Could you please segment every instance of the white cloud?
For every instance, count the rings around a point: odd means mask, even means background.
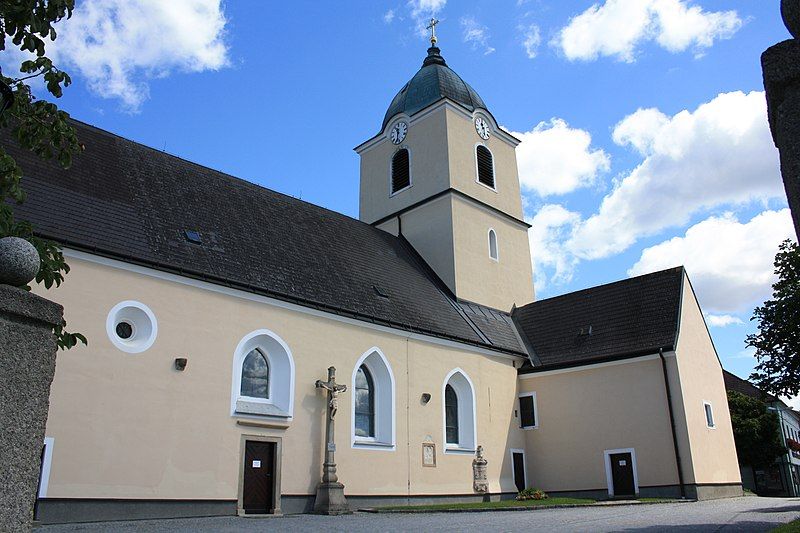
[[[795,398],[782,397],[782,400],[788,405],[792,408],[797,411],[800,411],[800,396],[793,397]]]
[[[707,323],[709,327],[714,327],[723,328],[732,325],[741,325],[745,323],[739,318],[735,316],[731,315],[722,315],[706,314],[705,317]]]
[[[779,171],[778,155],[771,138],[766,119],[766,105],[763,92],[734,92],[720,95],[692,111],[683,111],[670,117],[654,109],[639,110],[626,118],[616,126],[613,136],[616,143],[630,145],[644,157],[643,161],[632,171],[617,182],[612,192],[604,198],[598,212],[581,224],[569,244],[570,249],[582,259],[596,259],[622,252],[643,237],[657,234],[667,228],[683,226],[689,222],[691,216],[716,207],[785,198]]]
[[[626,62],[635,61],[638,47],[644,42],[652,41],[674,54],[692,48],[699,56],[717,40],[730,38],[741,27],[742,22],[736,11],[708,12],[686,0],[607,0],[602,4],[595,4],[582,13],[572,18],[566,26],[560,30],[551,44],[560,49],[569,60],[594,60],[601,56],[610,56]]]
[[[48,54],[56,64],[71,73],[75,79],[84,79],[91,91],[102,97],[119,99],[126,110],[136,112],[149,95],[148,79],[167,76],[174,71],[195,72],[220,69],[228,64],[228,50],[224,40],[225,19],[220,0],[86,0],[77,3],[72,18],[59,23],[57,40],[47,46]]]
[[[395,17],[395,11],[394,9],[390,9],[384,14],[383,19],[386,24],[391,24]]]
[[[529,240],[534,268],[534,280],[536,292],[543,290],[551,283],[567,283],[571,280],[578,259],[563,248],[563,243],[580,219],[579,213],[570,211],[560,205],[548,204],[541,208],[535,216],[527,219],[532,226],[529,230]]]
[[[489,45],[489,32],[487,27],[481,24],[474,17],[463,17],[460,21],[463,31],[463,39],[465,43],[470,44],[473,50],[481,50],[486,55],[493,53],[496,49]]]
[[[535,24],[530,24],[523,32],[522,45],[528,58],[533,60],[537,55],[539,46],[541,42],[541,37],[540,28]]]
[[[773,262],[779,243],[794,234],[790,213],[788,209],[777,211],[764,211],[747,222],[741,223],[730,213],[720,216],[711,217],[689,228],[683,236],[679,236],[643,250],[639,260],[627,273],[632,276],[660,270],[678,265],[684,265],[696,291],[702,308],[710,313],[723,314],[749,312],[771,295],[771,286],[774,281]]]
[[[429,35],[427,28],[430,18],[435,17],[445,6],[447,0],[409,0],[407,4],[417,32],[421,37],[425,37]]]
[[[523,133],[512,133],[522,141],[517,149],[517,157],[520,181],[523,188],[534,191],[542,196],[568,193],[580,188],[592,185],[600,172],[608,171],[610,167],[610,157],[601,149],[591,149],[591,136],[587,131],[572,128],[562,119],[554,118],[547,122],[541,122],[533,130]]]

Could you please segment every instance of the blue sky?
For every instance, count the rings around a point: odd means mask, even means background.
[[[530,238],[540,298],[685,263],[711,324],[711,332],[725,367],[745,377],[756,362],[743,346],[752,308],[770,294],[772,259],[779,241],[792,234],[774,148],[767,130],[759,56],[765,48],[790,36],[780,21],[778,1],[728,0],[535,0],[296,2],[189,0],[175,3],[79,0],[76,16],[63,24],[52,55],[75,79],[59,104],[74,117],[142,143],[355,217],[358,212],[358,158],[352,148],[377,133],[391,98],[418,69],[428,47],[419,23],[434,14],[439,20],[439,44],[449,65],[477,90],[499,122],[523,140],[518,152],[526,215],[535,226]],[[8,52],[0,64],[10,66],[14,57]]]

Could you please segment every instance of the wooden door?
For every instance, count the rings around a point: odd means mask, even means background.
[[[245,514],[266,514],[274,511],[274,474],[275,444],[271,442],[253,441],[246,441],[245,449],[242,504]]]
[[[632,457],[631,453],[617,453],[610,455],[610,459],[614,494],[615,497],[626,496],[635,496],[635,488]]]
[[[514,482],[519,492],[526,488],[524,458],[524,454],[519,452],[512,452]]]

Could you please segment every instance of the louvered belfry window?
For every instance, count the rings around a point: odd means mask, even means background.
[[[478,173],[478,178],[479,182],[491,188],[495,189],[495,182],[493,162],[493,157],[489,149],[482,145],[478,145],[476,150]]]
[[[391,186],[392,194],[404,189],[410,185],[410,172],[409,151],[404,148],[397,151],[392,158],[391,173]]]

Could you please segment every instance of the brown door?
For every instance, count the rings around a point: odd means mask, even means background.
[[[264,514],[273,512],[274,508],[274,470],[275,444],[270,442],[252,441],[246,441],[245,448],[245,458],[243,484],[243,509],[246,514]]]
[[[632,457],[631,453],[619,453],[610,455],[614,497],[626,496],[635,496],[635,489]]]
[[[514,481],[518,491],[523,491],[526,487],[524,463],[524,454],[516,452],[512,452]]]

